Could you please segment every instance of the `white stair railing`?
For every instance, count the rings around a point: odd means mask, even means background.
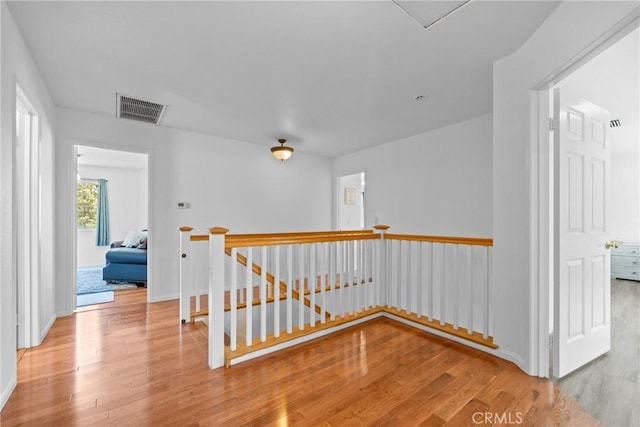
[[[362,231],[229,235],[224,228],[212,228],[209,235],[191,235],[191,227],[181,227],[180,252],[180,316],[183,322],[190,317],[188,308],[192,294],[199,300],[200,290],[190,288],[199,269],[208,271],[209,361],[211,368],[229,364],[232,359],[247,358],[290,345],[364,319],[381,315],[416,324],[489,347],[494,348],[490,313],[491,265],[492,239],[386,234],[387,226],[376,226],[378,232]],[[208,255],[208,262],[194,268],[193,264],[199,261],[193,255],[194,244],[208,240]],[[225,331],[230,339],[225,355],[224,338]]]

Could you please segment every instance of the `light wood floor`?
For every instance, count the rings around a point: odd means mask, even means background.
[[[42,345],[24,352],[18,366],[18,387],[0,415],[1,426],[28,425],[64,426],[71,425],[165,426],[226,425],[379,425],[394,426],[433,425],[464,426],[493,424],[499,415],[501,424],[547,426],[591,426],[599,424],[550,381],[527,376],[510,363],[386,319],[377,319],[312,342],[225,369],[209,370],[206,361],[206,339],[199,325],[178,325],[178,301],[145,304],[145,289],[116,292],[116,302],[82,310],[71,316],[58,319]]]
[[[640,426],[640,282],[621,280],[611,280],[611,351],[565,377],[558,382],[559,387],[566,393],[572,396],[587,410],[606,426]]]

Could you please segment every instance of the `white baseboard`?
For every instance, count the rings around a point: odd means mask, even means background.
[[[2,392],[0,396],[0,410],[2,410],[9,399],[11,395],[15,389],[17,385],[17,382],[15,377],[13,377],[9,382],[6,387]]]
[[[233,365],[277,351],[316,339],[323,336],[351,327],[358,324],[363,323],[382,316],[384,314],[379,312],[353,321],[313,333],[263,349],[245,355],[232,360],[230,365]]]
[[[149,303],[152,303],[161,302],[179,299],[179,294],[173,294],[157,296],[148,294],[149,295],[148,300]]]
[[[524,372],[531,376],[538,376],[528,371],[527,365],[524,360],[521,356],[508,350],[503,350],[505,349],[498,348],[496,352],[496,356],[500,357],[513,363],[520,369]]]
[[[55,322],[58,316],[54,315],[53,315],[44,327],[40,332],[39,342],[38,345],[42,342]]]
[[[499,347],[497,349],[493,349],[446,333],[412,321],[385,312],[383,316],[421,330],[464,345],[484,352],[495,356],[513,363],[526,374],[531,375],[526,368],[526,364],[522,358],[517,354]]]

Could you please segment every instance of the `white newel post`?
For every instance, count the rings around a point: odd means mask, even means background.
[[[380,238],[377,242],[378,249],[376,267],[376,274],[375,285],[377,289],[376,294],[376,307],[384,306],[388,304],[387,295],[387,290],[389,285],[387,271],[387,260],[385,234],[390,227],[387,225],[379,224],[372,227],[380,234]]]
[[[208,333],[209,331],[208,341],[209,367],[213,369],[224,366],[224,287],[225,273],[224,269],[225,265],[225,236],[229,229],[218,227],[210,228],[209,247],[209,285],[208,306],[209,316]]]
[[[190,322],[190,299],[193,287],[192,282],[193,278],[188,278],[188,272],[190,271],[191,259],[191,244],[190,239],[192,227],[184,226],[179,228],[180,234],[180,241],[179,254],[180,258],[179,269],[179,289],[180,307],[179,320],[182,324]]]

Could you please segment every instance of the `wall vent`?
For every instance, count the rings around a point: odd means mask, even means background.
[[[610,127],[618,127],[622,126],[620,121],[619,119],[615,119],[610,121]]]
[[[164,105],[127,96],[121,94],[117,94],[117,110],[116,114],[118,118],[122,118],[155,124],[158,124],[161,118],[166,106]]]

